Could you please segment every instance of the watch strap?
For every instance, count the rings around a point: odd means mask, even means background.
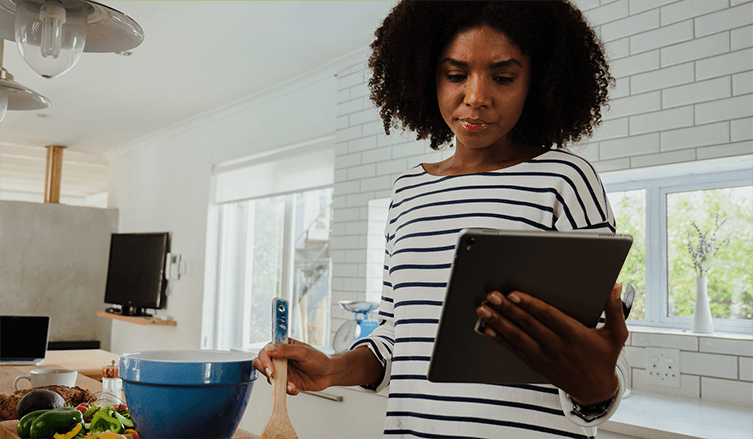
[[[591,405],[582,405],[578,403],[568,394],[567,397],[573,406],[573,408],[570,413],[588,422],[598,419],[604,416],[608,413],[609,408],[617,397],[620,387],[619,385],[609,399],[599,403]]]

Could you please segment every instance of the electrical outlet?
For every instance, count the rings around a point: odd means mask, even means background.
[[[646,383],[670,387],[680,387],[680,353],[679,349],[657,348],[647,347],[645,351],[646,365],[647,374]]]

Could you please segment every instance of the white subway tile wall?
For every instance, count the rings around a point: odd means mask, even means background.
[[[595,130],[594,137],[571,149],[590,160],[600,172],[753,154],[753,2],[749,0],[575,0],[605,43],[616,85],[611,91],[610,108],[603,113],[604,124]],[[453,150],[432,151],[425,141],[416,141],[414,133],[393,129],[390,136],[384,134],[383,124],[368,97],[366,54],[338,74],[335,189],[333,203],[333,332],[349,315],[339,307],[338,300],[377,300],[381,283],[383,235],[386,205],[372,205],[371,201],[389,197],[391,183],[403,171],[422,162],[434,162],[450,156]],[[753,405],[753,337],[702,336],[697,334],[633,330],[627,345],[633,388],[670,394]],[[681,386],[677,389],[646,384],[646,346],[681,350]]]
[[[641,390],[681,396],[699,398],[753,406],[753,336],[716,334],[710,335],[687,333],[670,334],[661,332],[654,328],[631,328],[631,335],[626,346],[626,351],[631,368],[632,387]],[[677,388],[646,383],[648,363],[646,356],[646,348],[680,349],[680,369],[681,387]],[[729,397],[725,399],[724,393],[731,390]]]

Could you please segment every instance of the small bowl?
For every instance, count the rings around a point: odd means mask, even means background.
[[[119,374],[123,384],[126,402],[140,437],[144,439],[199,438],[231,439],[246,409],[254,382],[259,375],[252,365],[253,358],[247,353],[205,350],[154,350],[125,353],[121,355]]]

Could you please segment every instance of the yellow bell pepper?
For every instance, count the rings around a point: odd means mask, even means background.
[[[64,434],[60,433],[55,433],[53,437],[55,438],[53,439],[71,439],[77,435],[80,431],[82,429],[82,425],[80,424],[76,424],[76,425],[73,429],[68,432]]]

